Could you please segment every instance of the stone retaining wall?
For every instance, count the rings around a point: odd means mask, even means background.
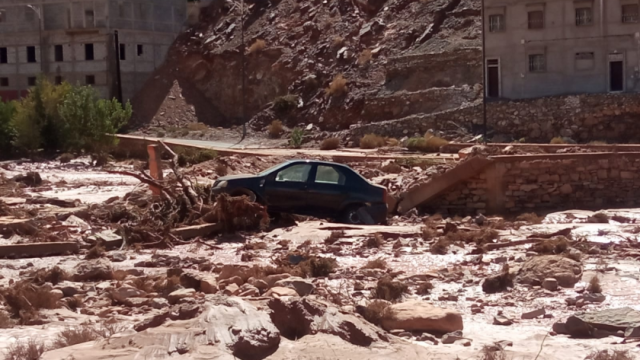
[[[428,211],[440,211],[463,214],[479,212],[486,213],[512,213],[556,211],[567,209],[590,209],[595,210],[605,208],[636,207],[640,200],[640,153],[598,153],[592,154],[498,156],[490,158],[494,162],[479,174],[457,185],[441,194],[438,198],[425,206]]]
[[[604,141],[612,143],[640,142],[640,98],[640,94],[588,94],[583,95],[541,98],[532,100],[491,102],[487,104],[487,123],[494,142],[507,142],[524,138],[528,142],[548,143],[553,137],[568,137],[579,143],[586,143],[592,141]],[[424,133],[429,130],[448,131],[461,127],[475,133],[481,133],[482,125],[482,104],[478,102],[458,109],[425,115],[412,116],[397,120],[363,125],[350,130],[351,137],[358,138],[369,133],[400,138]]]

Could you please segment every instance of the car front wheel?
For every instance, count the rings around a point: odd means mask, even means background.
[[[358,212],[361,206],[350,206],[344,211],[342,216],[341,221],[348,224],[362,224],[362,220],[359,215]]]

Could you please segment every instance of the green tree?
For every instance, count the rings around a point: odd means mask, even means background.
[[[15,104],[12,102],[2,102],[2,99],[0,97],[0,156],[9,154],[12,150],[12,146],[15,136],[15,130],[13,122],[13,118],[15,111]]]
[[[58,106],[71,90],[72,86],[68,83],[64,83],[56,86],[43,77],[39,77],[36,85],[31,89],[28,95],[19,102],[16,107],[16,113],[14,119],[14,124],[16,133],[15,144],[18,148],[31,152],[36,151],[42,147],[46,150],[53,151],[66,148],[66,135],[68,131],[67,126],[61,118],[58,112]]]
[[[86,86],[73,87],[58,106],[58,113],[67,127],[66,133],[69,150],[79,151],[83,150],[97,154],[103,154],[116,144],[116,138],[110,135],[116,133],[130,118],[132,114],[131,104],[127,103],[124,107],[116,100],[100,100],[97,93],[92,87]]]

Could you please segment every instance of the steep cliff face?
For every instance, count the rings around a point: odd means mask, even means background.
[[[166,62],[156,73],[134,101],[138,125],[170,123],[175,125],[196,120],[218,126],[229,126],[250,118],[252,127],[258,129],[277,118],[289,126],[312,123],[324,130],[347,129],[350,125],[447,109],[477,100],[477,92],[472,86],[481,81],[479,1],[465,0],[322,0],[306,1],[286,0],[274,1],[252,0],[244,3],[244,45],[241,40],[241,2],[215,1],[201,11],[199,22],[185,30],[174,43]],[[242,55],[243,51],[246,72],[244,98],[242,88]],[[438,102],[439,106],[415,106],[422,101],[429,103]],[[344,78],[343,86],[332,82],[339,77]],[[432,90],[443,87],[452,87],[444,91]],[[243,116],[243,98],[246,112]]]

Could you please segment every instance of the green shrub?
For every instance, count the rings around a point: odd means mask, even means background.
[[[289,94],[282,96],[278,97],[274,100],[273,105],[274,110],[279,113],[286,113],[298,107],[298,96],[296,95]]]
[[[386,142],[385,138],[375,134],[366,134],[360,141],[360,148],[365,149],[373,149],[385,146]]]
[[[115,144],[116,139],[110,135],[117,132],[131,117],[132,110],[130,104],[123,106],[116,100],[107,100],[99,99],[96,90],[88,86],[73,86],[67,83],[56,85],[52,84],[45,78],[40,78],[25,98],[15,104],[15,111],[12,122],[15,134],[13,143],[16,148],[31,153],[43,148],[48,151],[62,151],[75,152],[86,151],[96,153],[103,153]]]
[[[197,164],[215,159],[217,156],[217,152],[213,150],[203,149],[199,149],[187,147],[178,147],[175,151],[178,156],[178,166],[184,167]]]
[[[0,154],[9,154],[12,149],[12,144],[14,140],[15,136],[15,130],[13,121],[13,117],[15,112],[15,104],[12,102],[2,102],[0,97]]]
[[[290,147],[295,148],[300,148],[302,144],[304,135],[304,130],[303,130],[299,128],[294,128],[291,133],[291,135],[289,143]]]
[[[124,107],[115,99],[109,100],[99,99],[96,90],[89,86],[72,87],[58,107],[58,111],[68,130],[67,135],[68,141],[67,145],[69,149],[78,151],[83,150],[99,154],[103,153],[116,144],[116,138],[111,135],[116,133],[130,119],[132,112],[131,104],[127,103]]]

